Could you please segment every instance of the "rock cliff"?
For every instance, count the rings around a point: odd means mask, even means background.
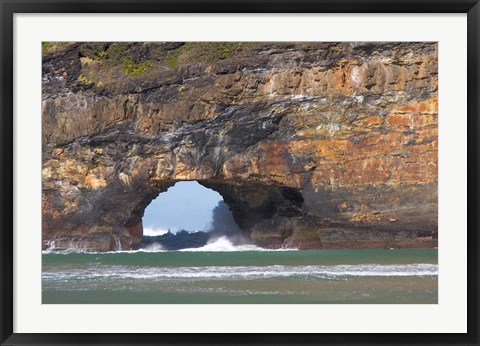
[[[94,252],[133,248],[142,239],[142,212],[156,196],[178,181],[194,180],[221,193],[245,236],[263,247],[334,248],[404,247],[437,246],[437,159],[438,108],[437,43],[431,43],[143,43],[45,43],[43,49],[42,152],[43,248],[63,249],[72,247]]]

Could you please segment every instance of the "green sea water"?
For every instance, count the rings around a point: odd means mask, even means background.
[[[436,249],[400,249],[281,251],[268,251],[250,250],[240,251],[179,251],[147,252],[141,251],[102,253],[43,253],[42,258],[42,283],[43,303],[48,304],[214,304],[221,303],[282,304],[357,303],[378,304],[383,303],[406,304],[436,304],[438,297],[438,269]]]

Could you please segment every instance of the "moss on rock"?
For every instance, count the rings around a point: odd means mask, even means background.
[[[168,52],[167,55],[166,62],[170,68],[175,69],[183,65],[194,63],[213,63],[232,57],[252,44],[249,42],[187,42],[181,46]]]

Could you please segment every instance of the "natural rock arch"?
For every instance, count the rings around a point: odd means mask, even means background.
[[[219,193],[231,211],[233,219],[240,229],[244,237],[248,239],[252,230],[261,225],[263,229],[271,232],[276,233],[275,227],[277,227],[281,219],[301,218],[303,215],[303,198],[297,189],[278,185],[267,185],[256,182],[227,182],[220,180],[211,179],[207,180],[196,181],[206,188],[211,189]],[[125,223],[128,225],[136,225],[138,226],[129,228],[130,237],[138,239],[138,234],[139,224],[145,210],[148,206],[160,193],[165,192],[168,187],[172,186],[179,181],[174,181],[167,187],[163,186],[158,189],[158,194],[154,195],[152,199],[148,200],[143,200],[133,209],[141,212],[134,213],[130,219]],[[270,246],[281,246],[281,242],[277,244],[270,244]],[[276,223],[271,223],[272,219],[277,219]],[[192,181],[190,180],[180,180],[183,181]],[[266,222],[270,223],[267,227]]]
[[[154,197],[178,181],[194,180],[222,194],[240,228],[257,244],[268,247],[317,248],[435,246],[437,230],[437,79],[436,44],[404,43],[349,44],[343,43],[279,44],[242,45],[233,55],[213,62],[185,63],[177,68],[159,63],[148,74],[132,75],[118,66],[86,57],[83,44],[67,44],[57,51],[45,53],[43,60],[43,102],[42,106],[43,166],[42,175],[43,247],[61,249],[72,247],[100,251],[131,248],[142,239],[142,212]],[[152,46],[133,43],[126,52],[139,61],[149,58]],[[183,45],[156,44],[155,49],[168,55]],[[103,46],[108,57],[109,44]]]

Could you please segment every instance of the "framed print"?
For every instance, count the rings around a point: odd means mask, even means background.
[[[479,1],[403,2],[371,1],[251,2],[130,2],[2,1],[2,75],[1,236],[2,252],[1,343],[6,345],[29,344],[426,344],[478,345],[478,49]]]

